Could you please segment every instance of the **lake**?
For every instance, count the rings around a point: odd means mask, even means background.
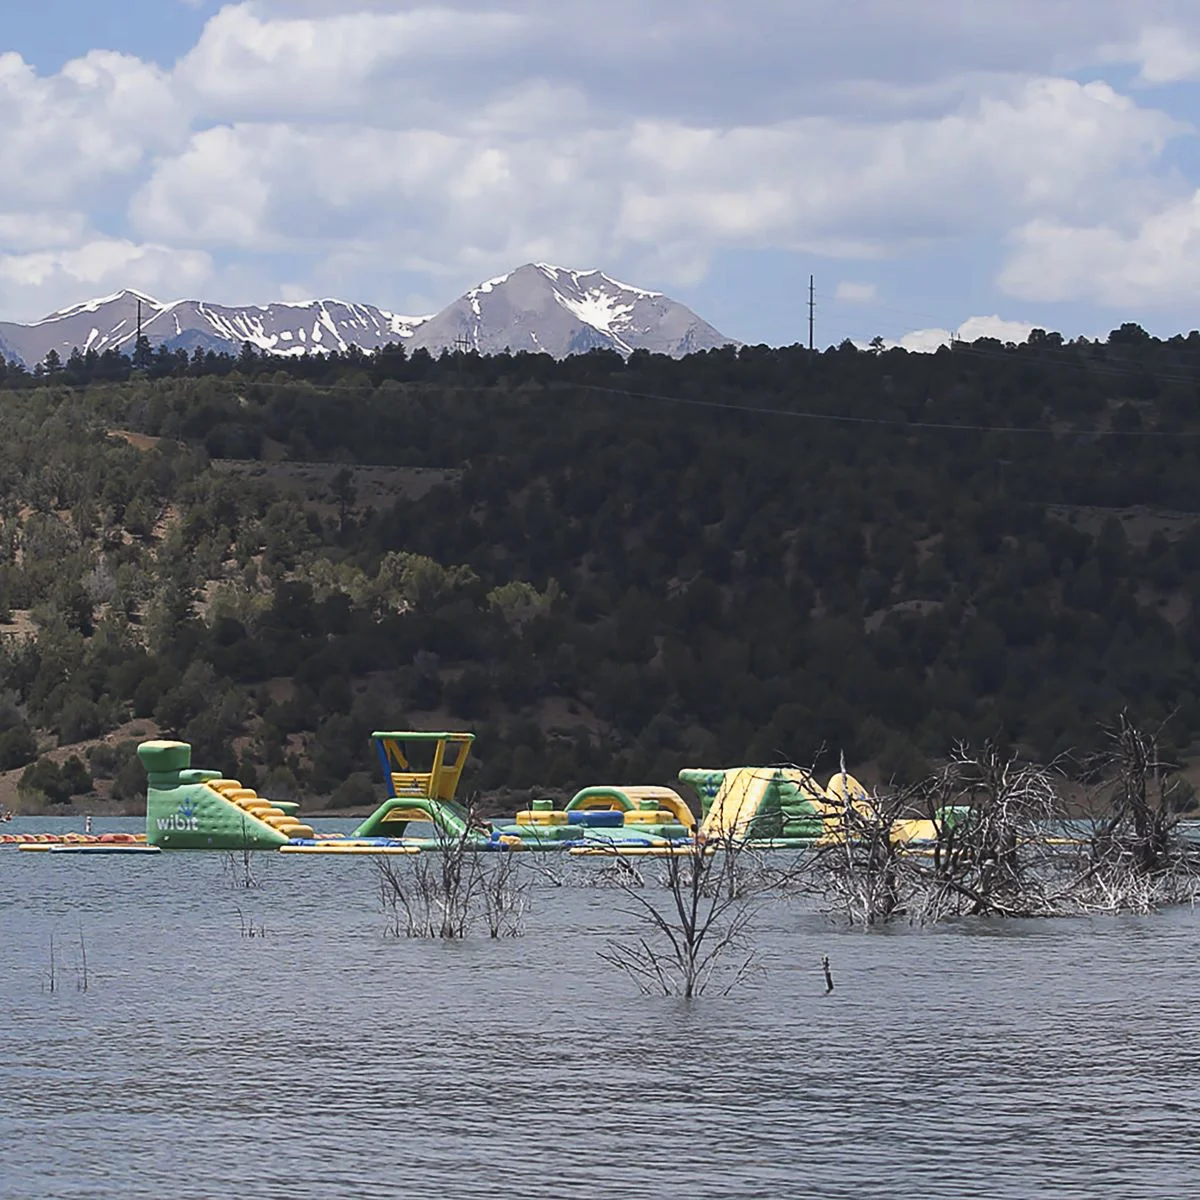
[[[608,936],[635,927],[611,889],[536,887],[525,937],[454,944],[387,938],[371,860],[258,855],[259,889],[233,888],[218,853],[91,858],[0,850],[0,1193],[5,1199],[119,1196],[180,1200],[217,1197],[608,1198],[1184,1197],[1200,1195],[1200,1048],[1195,1019],[1200,978],[1200,914],[1189,908],[1154,917],[1033,922],[972,921],[924,930],[847,931],[795,901],[764,909],[756,928],[766,974],[736,993],[691,1001],[645,997],[596,955]],[[79,827],[43,817],[4,826],[5,831]],[[89,990],[77,990],[81,931],[89,967]],[[836,989],[825,996],[821,955],[829,954]],[[50,938],[56,945],[56,991],[47,991]],[[108,820],[94,830],[138,829],[139,821]],[[242,937],[245,921],[265,927],[264,937]]]

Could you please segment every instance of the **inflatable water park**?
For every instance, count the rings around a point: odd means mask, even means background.
[[[580,790],[561,808],[551,799],[532,799],[529,808],[505,819],[481,819],[456,797],[475,737],[471,732],[384,731],[370,736],[387,796],[351,834],[318,833],[302,818],[297,802],[269,799],[218,771],[192,767],[189,743],[165,740],[143,741],[137,752],[148,778],[145,834],[0,834],[0,843],[47,852],[156,854],[167,851],[273,851],[299,855],[416,854],[456,845],[479,851],[562,851],[578,855],[658,855],[676,853],[700,843],[719,845],[734,841],[766,849],[805,848],[843,835],[845,807],[866,801],[866,788],[842,768],[823,787],[810,772],[793,767],[684,768],[678,779],[697,796],[698,813],[675,788],[651,785],[591,786]],[[900,822],[893,834],[898,840],[920,842],[936,836],[930,821]]]

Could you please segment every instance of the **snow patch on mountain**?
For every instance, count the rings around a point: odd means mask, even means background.
[[[602,332],[611,334],[619,339],[618,330],[628,323],[629,314],[633,311],[633,303],[620,303],[620,298],[597,288],[582,293],[582,299],[572,299],[556,291],[557,300],[583,322]]]
[[[509,279],[511,272],[488,280],[469,290],[466,295],[472,309],[476,316],[481,315],[481,311],[479,297],[489,294],[494,289],[504,284]]]

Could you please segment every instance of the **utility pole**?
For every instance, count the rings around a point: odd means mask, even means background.
[[[815,306],[814,276],[810,274],[808,309],[808,349],[813,352],[814,346],[814,328]]]

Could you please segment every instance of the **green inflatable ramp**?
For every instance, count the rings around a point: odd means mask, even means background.
[[[191,769],[191,747],[188,743],[160,740],[143,742],[137,750],[148,776],[146,819],[146,844],[167,849],[214,849],[218,850],[277,849],[295,838],[312,838],[313,829],[296,818],[293,805],[279,808],[236,780],[222,778],[220,772]]]

